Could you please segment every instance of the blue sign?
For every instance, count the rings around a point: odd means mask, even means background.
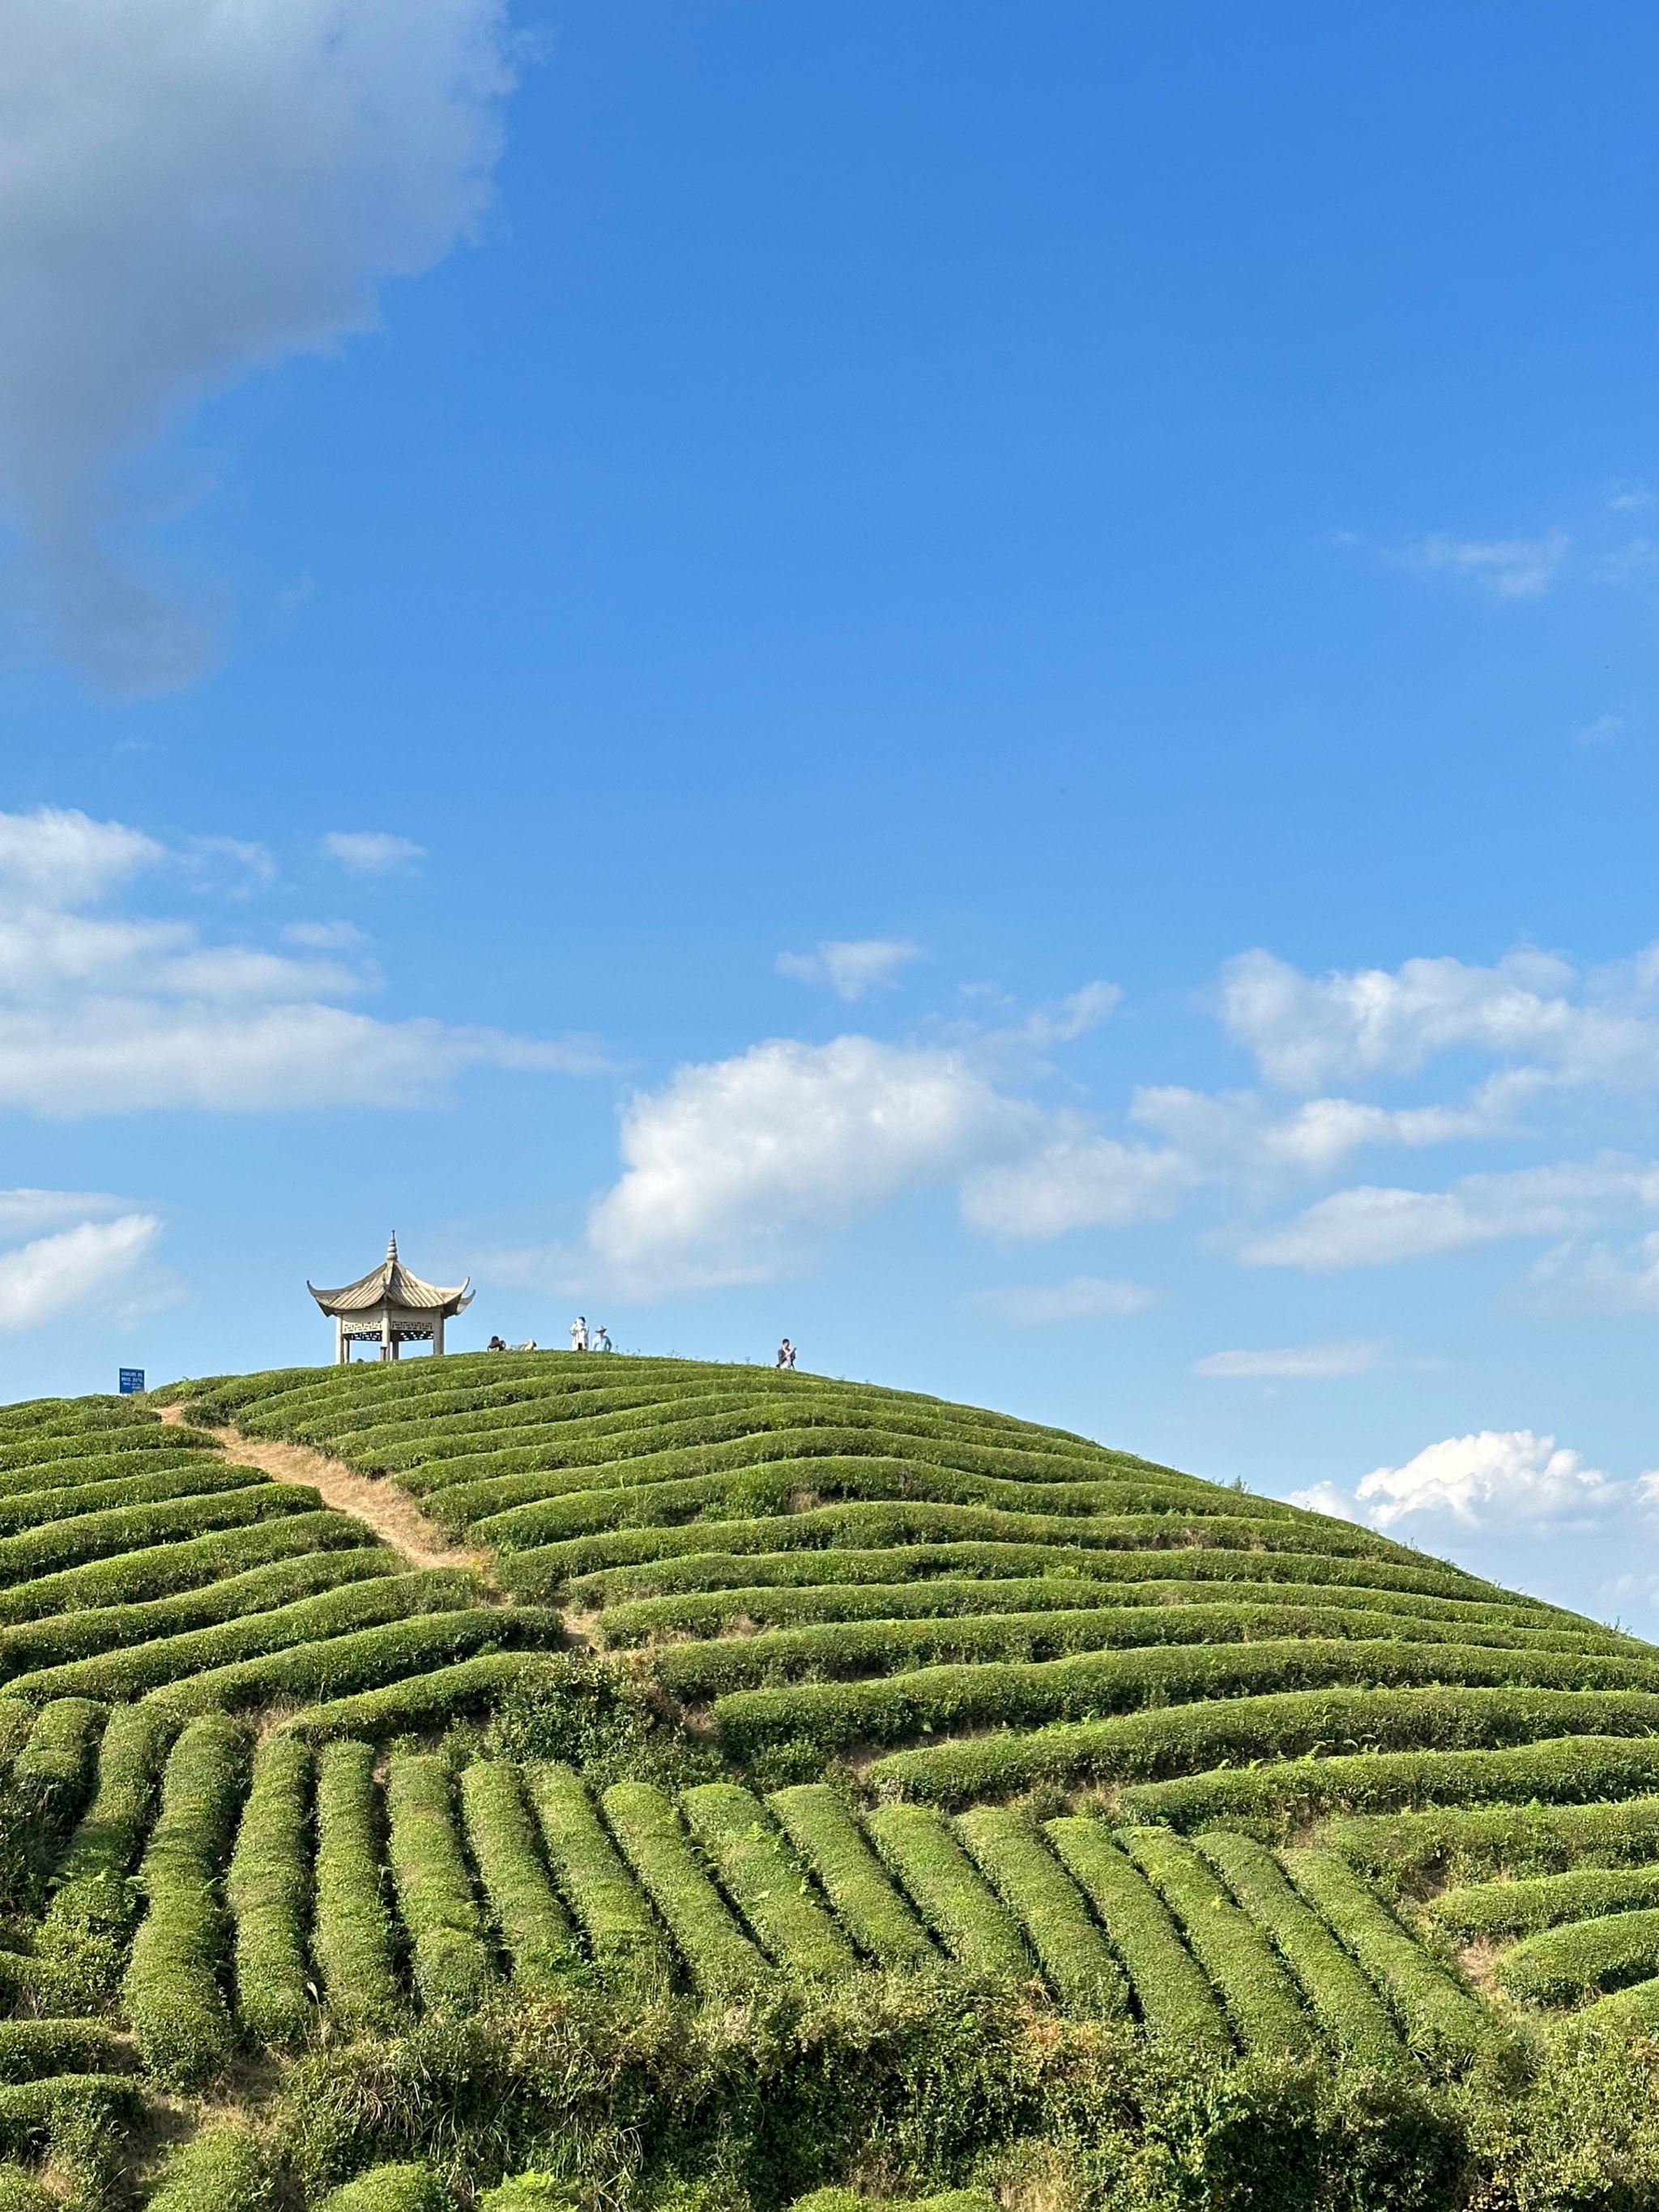
[[[120,1395],[131,1395],[145,1391],[145,1370],[135,1368],[121,1368],[118,1371],[118,1387]]]

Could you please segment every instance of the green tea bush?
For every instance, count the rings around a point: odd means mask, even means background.
[[[1563,2005],[1659,1973],[1659,1910],[1632,1910],[1549,1929],[1522,1940],[1498,1956],[1495,1969],[1498,1983],[1510,1996],[1540,2005]]]
[[[0,2212],[58,2212],[58,2200],[33,2172],[12,2161],[0,2162]]]
[[[1328,1850],[1304,1848],[1285,1851],[1280,1859],[1292,1882],[1358,1962],[1392,2008],[1409,2048],[1431,2064],[1455,2069],[1469,2065],[1492,2042],[1492,2027],[1479,2005],[1410,1935],[1346,1860]]]
[[[104,2023],[73,2019],[0,2020],[0,2082],[17,2082],[70,2074],[114,2073],[122,2070],[122,2053],[117,2032]]]
[[[489,1995],[493,1977],[482,1917],[454,1823],[451,1767],[442,1753],[401,1753],[391,1758],[386,1784],[390,1863],[401,1917],[413,1943],[413,1983],[423,2005],[429,2010],[464,2013],[474,2009]]]
[[[421,2161],[375,2166],[353,2181],[336,2190],[324,2199],[319,2212],[447,2212],[452,2200],[429,2167]]]
[[[222,2122],[206,2126],[172,2152],[162,2166],[145,2212],[264,2212],[275,2199],[278,2185],[274,2160],[260,2139],[243,2126]]]
[[[85,1515],[68,1521],[53,1522],[0,1540],[0,1585],[13,1585],[177,1538],[193,1537],[206,1531],[242,1528],[271,1519],[321,1510],[319,1493],[306,1486],[262,1481],[210,1498],[191,1497]]]
[[[1426,1909],[1436,1925],[1460,1937],[1522,1936],[1570,1922],[1645,1908],[1659,1908],[1659,1864],[1632,1867],[1580,1868],[1569,1873],[1524,1880],[1509,1879],[1449,1889],[1430,1901]]]
[[[314,2020],[306,1950],[312,1899],[311,1839],[312,1754],[308,1746],[290,1735],[272,1734],[259,1746],[229,1868],[227,1892],[234,1924],[234,1961],[237,2014],[245,2030],[257,2042],[280,2051],[294,2050],[307,2038]]]
[[[604,1813],[617,1842],[672,1933],[699,1993],[709,1998],[729,1998],[753,1990],[767,1980],[771,1970],[754,1943],[742,1932],[697,1857],[671,1801],[648,1784],[622,1782],[605,1791]]]
[[[465,1827],[494,1923],[510,1965],[514,1986],[527,1994],[544,1993],[585,1978],[585,1963],[568,1918],[549,1880],[538,1847],[535,1827],[522,1796],[518,1769],[504,1759],[478,1759],[462,1771],[459,1787]]]
[[[197,1454],[192,1462],[155,1473],[88,1483],[65,1488],[24,1492],[8,1496],[0,1494],[0,1538],[71,1518],[116,1509],[142,1506],[167,1500],[234,1492],[263,1483],[267,1479],[256,1470],[231,1467]]]
[[[225,1668],[409,1618],[466,1607],[477,1595],[476,1579],[468,1573],[436,1570],[359,1581],[212,1626],[17,1676],[7,1687],[7,1693],[30,1697],[77,1695],[127,1701],[189,1677]]]
[[[283,1518],[175,1541],[161,1540],[122,1554],[0,1589],[0,1625],[64,1618],[190,1590],[268,1562],[379,1545],[373,1531],[345,1513],[304,1510]]]
[[[13,1759],[11,1778],[15,1789],[28,1808],[52,1811],[74,1803],[84,1791],[92,1771],[97,1745],[108,1711],[105,1705],[84,1697],[64,1696],[42,1706],[34,1720],[24,1746]]]
[[[587,1940],[595,1968],[604,1983],[618,1995],[637,1999],[663,1995],[672,1983],[672,1957],[646,1896],[602,1827],[580,1779],[570,1767],[556,1761],[527,1770],[526,1781],[554,1876]]]
[[[1319,1917],[1293,1888],[1269,1849],[1245,1835],[1212,1832],[1198,1839],[1197,1849],[1226,1882],[1235,1899],[1279,1951],[1302,1991],[1328,2045],[1353,2063],[1372,2068],[1387,2068],[1403,2057],[1403,2048],[1387,2009],[1369,1981]]]
[[[775,1791],[766,1802],[805,1863],[817,1879],[844,1928],[863,1953],[878,1966],[893,1968],[914,1966],[938,1960],[934,1947],[908,1905],[889,1878],[853,1814],[828,1784],[810,1783]]]
[[[230,2018],[217,1978],[224,1951],[224,1924],[216,1887],[246,1779],[246,1737],[241,1727],[223,1716],[199,1718],[183,1731],[166,1763],[160,1814],[143,1857],[138,1879],[148,1908],[134,1941],[124,1984],[123,2005],[146,2063],[159,2078],[174,2087],[195,2087],[214,2079],[230,2056],[233,2042]]]
[[[143,1603],[112,1605],[58,1614],[0,1630],[0,1675],[23,1674],[257,1614],[340,1586],[394,1574],[400,1564],[397,1554],[382,1547],[366,1547],[286,1559],[237,1573],[221,1582]]]
[[[726,1891],[770,1960],[785,1972],[811,1980],[832,1980],[854,1970],[854,1958],[845,1937],[813,1893],[811,1882],[760,1801],[746,1790],[730,1784],[713,1783],[690,1789],[682,1798],[683,1814]]]
[[[1262,1930],[1224,1889],[1214,1871],[1187,1841],[1162,1828],[1132,1827],[1118,1831],[1115,1840],[1161,1893],[1220,1996],[1243,2047],[1283,2055],[1305,2052],[1311,2044],[1309,2018]]]
[[[1659,1796],[1638,1796],[1609,1803],[1496,1805],[1375,1815],[1351,1815],[1330,1822],[1325,1840],[1353,1863],[1396,1884],[1449,1874],[1460,1881],[1495,1875],[1541,1874],[1572,1868],[1615,1867],[1659,1858]],[[1612,1797],[1625,1778],[1618,1773],[1603,1777]]]
[[[879,1808],[869,1816],[866,1827],[878,1853],[946,1951],[969,1972],[988,1978],[1023,1982],[1033,1977],[1034,1966],[1015,1919],[975,1868],[940,1815],[927,1807],[895,1805]]]
[[[1021,1924],[1048,1983],[1069,2008],[1085,2014],[1110,2017],[1125,2012],[1129,1992],[1119,1964],[1092,1918],[1082,1893],[1024,1815],[1006,1807],[981,1806],[960,1815],[956,1826],[980,1868]]]
[[[55,1891],[36,1937],[42,2002],[52,2010],[80,2014],[98,2009],[117,1990],[138,1901],[128,1875],[137,1861],[154,1811],[163,1764],[178,1730],[172,1717],[140,1706],[120,1707],[111,1716],[99,1744],[96,1790],[58,1869]]]
[[[328,1743],[318,1754],[316,1778],[317,1839],[313,1952],[330,2015],[349,2032],[381,2032],[395,2023],[401,2011],[392,1925],[386,1899],[373,1746],[364,1742],[340,1739]]]
[[[491,1652],[390,1682],[380,1689],[334,1697],[301,1711],[284,1725],[317,1743],[349,1735],[376,1739],[437,1729],[460,1717],[495,1706],[555,1664],[532,1652]]]
[[[1103,1822],[1069,1816],[1050,1821],[1044,1829],[1059,1857],[1088,1898],[1127,1970],[1144,2026],[1151,2039],[1179,2045],[1195,2055],[1218,2057],[1231,2051],[1231,2039],[1210,1984],[1183,1942],[1164,1902],[1141,1873],[1114,1843]]]
[[[1286,1760],[1243,1771],[1224,1771],[1124,1790],[1119,1808],[1131,1820],[1163,1821],[1183,1830],[1216,1820],[1249,1824],[1253,1832],[1283,1837],[1297,1823],[1328,1810],[1363,1810],[1487,1802],[1527,1806],[1535,1801],[1583,1801],[1650,1792],[1659,1783],[1659,1742],[1589,1735],[1559,1738],[1495,1750],[1355,1753]]]
[[[76,2073],[0,2087],[0,2158],[19,2160],[44,2156],[54,2174],[68,2185],[70,2203],[79,2207],[115,2200],[130,2166],[125,2142],[126,2131],[143,2117],[143,2099],[135,2081],[118,2075]]]

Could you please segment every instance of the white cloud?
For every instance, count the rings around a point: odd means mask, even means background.
[[[588,1073],[604,1062],[592,1043],[577,1038],[547,1042],[422,1018],[386,1022],[333,1003],[375,987],[373,969],[325,957],[297,958],[252,946],[205,944],[195,922],[118,917],[79,910],[164,858],[161,847],[122,826],[50,811],[27,816],[0,814],[0,1103],[59,1115],[172,1106],[265,1109],[340,1105],[403,1106],[432,1102],[459,1070],[477,1064],[518,1069]]]
[[[1221,1011],[1228,1033],[1253,1053],[1267,1080],[1285,1090],[1313,1092],[1334,1079],[1414,1073],[1436,1054],[1459,1048],[1541,1064],[1562,1080],[1639,1085],[1659,1082],[1659,1025],[1646,1013],[1656,984],[1656,963],[1650,950],[1626,966],[1584,975],[1563,959],[1529,949],[1518,950],[1488,967],[1447,957],[1409,959],[1396,970],[1362,969],[1311,977],[1259,948],[1227,962],[1222,970]]]
[[[1070,1042],[1103,1024],[1120,1006],[1123,994],[1120,987],[1107,981],[1095,981],[1056,1002],[1040,1007],[1027,1018],[1021,1033],[1025,1042],[1040,1049],[1060,1043]]]
[[[362,948],[368,942],[363,932],[348,921],[316,922],[299,921],[285,926],[280,933],[284,941],[313,951],[351,951]]]
[[[30,1188],[0,1190],[0,1236],[27,1234],[28,1231],[120,1212],[125,1202],[107,1194],[59,1191]]]
[[[1357,1522],[1359,1517],[1352,1501],[1328,1481],[1322,1481],[1308,1488],[1290,1493],[1286,1502],[1293,1505],[1349,1522]]]
[[[1573,732],[1573,742],[1582,747],[1591,748],[1614,743],[1625,733],[1626,719],[1620,714],[1606,713]]]
[[[838,1224],[909,1189],[952,1179],[976,1160],[1021,1141],[1032,1111],[1000,1096],[955,1053],[888,1046],[860,1036],[846,1036],[821,1047],[772,1040],[726,1061],[682,1067],[662,1091],[634,1097],[624,1114],[621,1140],[624,1174],[591,1212],[588,1247],[614,1279],[653,1292],[769,1279],[799,1260],[802,1232]]]
[[[0,39],[5,112],[0,163],[0,490],[31,561],[46,623],[61,650],[96,678],[124,689],[162,686],[194,674],[208,650],[201,626],[137,573],[124,552],[136,509],[126,465],[204,397],[293,353],[328,351],[343,334],[373,326],[378,280],[426,268],[447,251],[483,207],[499,139],[498,106],[510,82],[501,0],[54,0],[5,10]]]
[[[71,1311],[121,1315],[153,1302],[165,1286],[156,1281],[144,1282],[140,1272],[161,1231],[161,1222],[152,1215],[134,1212],[104,1224],[89,1221],[0,1255],[0,1330],[16,1332],[33,1328]]]
[[[1317,1379],[1350,1376],[1375,1371],[1383,1362],[1383,1346],[1376,1341],[1355,1340],[1266,1350],[1228,1350],[1209,1355],[1195,1362],[1194,1371],[1202,1376],[1227,1379]]]
[[[1359,1481],[1356,1494],[1367,1521],[1385,1530],[1413,1514],[1446,1514],[1468,1528],[1568,1519],[1601,1512],[1623,1501],[1628,1488],[1585,1464],[1577,1450],[1558,1446],[1555,1438],[1523,1429],[1506,1431],[1485,1431],[1432,1443],[1401,1467],[1378,1467]]]
[[[375,831],[337,832],[326,833],[320,842],[325,853],[353,872],[366,874],[380,874],[403,871],[425,858],[424,848],[411,841],[390,833]]]
[[[842,1001],[854,1002],[874,989],[896,987],[902,969],[922,956],[921,947],[908,940],[875,939],[859,940],[822,940],[812,954],[780,953],[775,964],[779,974],[811,983],[827,985]]]
[[[1158,1302],[1160,1294],[1149,1286],[1125,1279],[1103,1279],[1078,1275],[1060,1285],[1047,1286],[1000,1286],[969,1294],[963,1303],[1018,1326],[1039,1326],[1098,1317],[1121,1317],[1142,1311]]]
[[[1434,533],[1397,556],[1403,564],[1429,572],[1448,574],[1474,583],[1494,598],[1503,600],[1531,599],[1543,596],[1561,575],[1572,541],[1565,532],[1556,528],[1537,538],[1471,541]]]
[[[1047,1239],[1085,1226],[1117,1226],[1169,1214],[1200,1176],[1194,1163],[1176,1151],[1130,1146],[1094,1133],[1079,1116],[1056,1115],[1050,1122],[1054,1132],[1022,1157],[987,1165],[970,1173],[962,1190],[962,1212],[970,1226],[997,1237]]]
[[[1156,1128],[1176,1146],[1210,1169],[1328,1173],[1353,1151],[1375,1145],[1419,1147],[1490,1135],[1510,1126],[1513,1103],[1536,1086],[1520,1070],[1495,1075],[1462,1105],[1392,1109],[1338,1097],[1311,1098],[1288,1115],[1273,1114],[1253,1092],[1204,1093],[1176,1086],[1147,1086],[1134,1092],[1129,1118]]]
[[[1585,1250],[1570,1242],[1543,1255],[1530,1272],[1528,1280],[1547,1307],[1577,1311],[1624,1312],[1659,1312],[1659,1231],[1643,1236],[1621,1255],[1601,1242]]]

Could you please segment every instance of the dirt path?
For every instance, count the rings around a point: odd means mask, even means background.
[[[210,1431],[234,1462],[257,1468],[276,1481],[316,1487],[327,1505],[361,1520],[416,1567],[487,1566],[484,1557],[453,1542],[422,1514],[415,1502],[389,1480],[356,1474],[338,1460],[301,1444],[246,1437],[229,1425]],[[162,1421],[180,1425],[186,1418],[185,1407],[170,1404],[160,1409]]]

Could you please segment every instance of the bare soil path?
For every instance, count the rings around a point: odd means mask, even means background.
[[[239,1464],[255,1468],[276,1481],[316,1487],[327,1505],[359,1519],[416,1567],[470,1566],[487,1571],[485,1557],[453,1542],[422,1513],[414,1501],[388,1480],[358,1474],[338,1460],[308,1447],[290,1443],[246,1437],[232,1425],[210,1430],[228,1456]],[[160,1410],[162,1421],[182,1425],[187,1413],[182,1405],[167,1405]]]

